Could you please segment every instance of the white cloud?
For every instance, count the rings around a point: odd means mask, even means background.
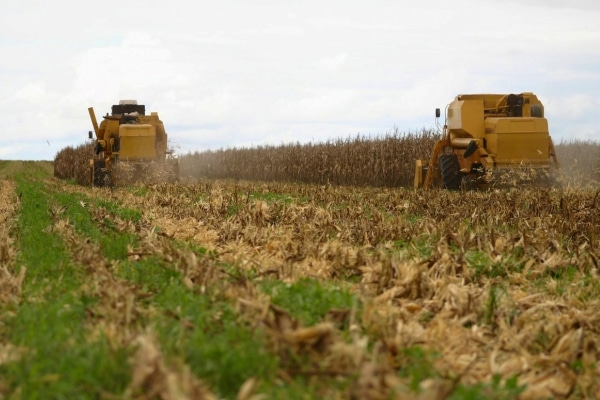
[[[321,0],[244,2],[240,0],[186,2],[149,0],[143,3],[107,0],[90,12],[89,5],[58,0],[50,4],[26,0],[3,3],[0,19],[0,111],[4,130],[12,135],[0,135],[0,158],[53,158],[59,145],[83,143],[91,126],[86,108],[92,105],[100,116],[121,98],[135,98],[162,117],[172,142],[187,150],[294,141],[307,141],[390,131],[395,125],[402,130],[416,130],[434,125],[433,110],[444,107],[457,93],[533,91],[544,101],[553,136],[569,137],[575,133],[591,138],[599,137],[593,111],[599,107],[596,93],[600,92],[599,2],[585,0],[569,2],[539,1],[502,3],[470,0],[416,2],[379,0],[375,2]]]
[[[322,58],[319,62],[319,66],[324,70],[330,72],[334,72],[340,69],[346,62],[348,57],[347,53],[340,53],[334,56]]]
[[[575,94],[564,97],[556,97],[550,98],[545,107],[546,115],[550,114],[559,119],[571,122],[572,123],[576,123],[592,116],[600,109],[600,99],[594,96],[586,94]]]

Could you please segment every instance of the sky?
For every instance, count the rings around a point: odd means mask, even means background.
[[[93,107],[99,119],[122,99],[134,99],[159,114],[169,136],[169,145],[180,155],[212,149],[317,142],[362,136],[380,136],[396,130],[407,133],[436,128],[435,108],[443,108],[459,93],[536,93],[543,103],[554,143],[572,140],[600,140],[600,125],[597,120],[600,101],[600,0],[502,0],[369,0],[295,0],[145,1],[0,0],[0,159],[23,160],[52,160],[63,147],[85,144],[92,126],[87,109]]]

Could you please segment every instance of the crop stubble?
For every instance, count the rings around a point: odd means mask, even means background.
[[[182,273],[185,284],[201,296],[207,286],[217,287],[225,275],[220,265],[230,265],[254,277],[219,289],[238,304],[239,317],[268,333],[270,349],[280,355],[282,379],[299,374],[314,376],[358,376],[351,394],[360,398],[389,398],[390,393],[407,394],[412,386],[398,371],[406,367],[402,352],[418,346],[439,354],[431,362],[436,371],[418,384],[423,398],[445,398],[460,384],[469,385],[517,376],[519,385],[527,385],[520,398],[600,397],[599,331],[597,267],[600,249],[599,191],[564,189],[529,190],[525,188],[481,193],[459,193],[294,184],[207,180],[191,185],[143,185],[143,196],[131,190],[68,188],[115,200],[127,207],[143,210],[141,227],[116,221],[117,226],[141,236],[140,248],[130,250],[131,259],[160,254]],[[302,326],[285,310],[270,304],[270,298],[256,288],[257,282],[266,277],[292,282],[305,277],[338,282],[358,294],[362,307],[350,310],[332,310],[326,319],[314,326]],[[173,240],[191,242],[210,250],[210,258],[173,246]],[[310,366],[296,365],[294,354],[309,354]],[[243,390],[250,391],[251,381]]]
[[[15,266],[16,250],[10,234],[18,208],[19,203],[14,182],[0,178],[0,290],[0,302],[3,304],[17,305],[20,301],[22,293],[22,286],[26,272],[26,268],[16,269]],[[0,343],[0,364],[18,359],[23,351],[12,343],[2,340]]]

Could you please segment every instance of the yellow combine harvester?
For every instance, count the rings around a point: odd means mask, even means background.
[[[111,115],[106,114],[99,127],[92,107],[88,108],[95,134],[95,155],[90,161],[90,184],[94,186],[111,186],[142,181],[152,182],[177,180],[179,173],[178,160],[174,158],[172,152],[167,149],[167,135],[163,124],[156,112],[151,112],[150,116],[145,115],[145,106],[137,104],[136,100],[121,100],[118,105],[113,105]],[[93,139],[92,130],[88,138]]]
[[[453,190],[470,190],[487,187],[504,171],[516,178],[526,175],[530,181],[547,177],[551,174],[553,168],[558,168],[558,162],[548,127],[548,122],[544,115],[544,107],[536,95],[530,92],[526,92],[519,94],[459,94],[447,107],[442,139],[435,144],[429,160],[416,160],[414,188],[440,187]],[[436,117],[440,117],[440,110],[436,108]]]

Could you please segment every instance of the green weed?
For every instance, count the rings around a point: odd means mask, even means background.
[[[509,400],[516,399],[525,390],[525,386],[518,384],[518,377],[509,378],[503,381],[500,375],[493,375],[491,383],[481,383],[471,386],[466,386],[459,384],[456,389],[448,398],[450,400]]]
[[[302,279],[291,284],[287,284],[280,281],[268,280],[261,282],[260,286],[263,291],[271,296],[272,303],[284,308],[297,318],[306,326],[314,325],[323,319],[329,310],[334,309],[351,309],[356,302],[355,296],[345,289],[334,284],[330,284],[312,279]]]
[[[438,374],[434,367],[435,359],[440,356],[434,351],[427,350],[420,346],[412,346],[402,350],[397,357],[400,365],[399,374],[401,377],[410,378],[410,389],[415,392],[419,392],[419,386],[420,382],[426,379],[438,376]]]

